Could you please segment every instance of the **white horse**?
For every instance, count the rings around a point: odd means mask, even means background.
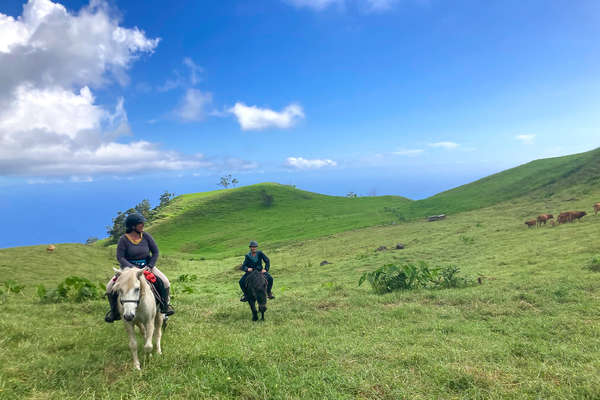
[[[153,348],[152,339],[154,335],[156,346],[156,352],[162,355],[161,344],[162,328],[164,315],[158,312],[153,293],[143,273],[144,269],[130,269],[120,270],[114,269],[117,277],[117,280],[113,287],[113,292],[119,293],[119,311],[123,318],[125,328],[129,336],[129,346],[131,350],[135,369],[140,370],[140,363],[138,357],[135,329],[137,325],[144,338],[144,352],[151,355]]]

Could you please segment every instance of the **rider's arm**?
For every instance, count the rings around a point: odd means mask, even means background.
[[[116,257],[120,265],[121,269],[130,268],[134,268],[135,266],[129,262],[126,258],[127,240],[124,235],[119,239],[116,252]]]
[[[242,266],[241,269],[243,270],[241,271],[248,272],[248,268],[252,266],[249,263],[249,259],[246,255]]]
[[[154,268],[156,264],[157,260],[159,256],[159,250],[156,244],[156,243],[151,235],[145,232],[144,231],[144,236],[147,240],[149,249],[152,254],[151,258],[149,259],[148,264],[149,268]]]
[[[264,269],[267,271],[269,271],[270,267],[270,261],[268,257],[262,252],[261,253],[261,257],[262,259],[265,263]]]

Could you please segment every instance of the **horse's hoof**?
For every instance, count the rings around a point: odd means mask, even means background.
[[[136,365],[134,366],[135,370],[139,370],[137,371],[141,370],[139,363],[138,365]]]
[[[149,346],[144,346],[144,350],[146,353],[150,353],[151,355],[153,348],[153,346],[151,345]]]

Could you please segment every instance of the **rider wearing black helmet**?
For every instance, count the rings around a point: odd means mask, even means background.
[[[270,268],[270,260],[262,251],[258,250],[258,243],[253,240],[249,243],[250,252],[246,254],[243,264],[241,268],[245,273],[239,281],[240,287],[244,293],[245,281],[249,273],[254,270],[260,270],[264,275],[267,281],[267,296],[270,300],[275,298],[272,294],[273,280],[272,276],[268,272]],[[244,302],[247,301],[245,294],[241,297],[240,301]],[[262,264],[263,260],[265,264],[264,268]]]
[[[127,216],[125,221],[126,233],[120,237],[117,247],[116,257],[119,262],[121,269],[130,268],[147,268],[158,278],[156,286],[163,300],[160,305],[160,311],[168,316],[175,313],[169,303],[170,283],[166,276],[155,266],[159,255],[159,250],[154,240],[151,235],[144,231],[144,224],[146,221],[142,214],[134,213]],[[116,320],[120,319],[118,308],[118,294],[112,292],[112,288],[117,277],[113,277],[107,285],[107,295],[111,310],[105,315],[105,321],[111,323]]]

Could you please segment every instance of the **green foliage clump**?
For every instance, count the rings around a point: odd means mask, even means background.
[[[6,294],[22,294],[25,287],[24,285],[19,285],[16,281],[12,280],[8,280],[3,283],[3,284]]]
[[[457,266],[436,267],[430,268],[427,263],[422,261],[416,264],[410,263],[402,265],[387,264],[373,271],[364,273],[359,280],[358,284],[359,286],[367,280],[376,293],[381,294],[399,290],[407,290],[419,288],[451,288],[468,286],[471,282],[469,278],[459,277],[460,270]]]
[[[473,237],[464,235],[461,235],[460,238],[463,243],[468,245],[473,244],[475,240]]]
[[[180,293],[178,292],[189,294],[195,293],[195,288],[190,284],[197,280],[198,276],[195,274],[183,274],[178,276],[176,280],[174,285],[172,285],[172,289],[173,294]]]
[[[41,302],[46,303],[73,302],[80,302],[97,299],[101,298],[104,293],[104,287],[100,282],[97,286],[89,280],[89,279],[77,276],[70,276],[58,284],[58,286],[54,289],[48,289],[43,285],[38,285],[36,292]]]
[[[11,294],[23,294],[23,290],[26,286],[18,284],[16,281],[12,280],[8,280],[3,283],[4,290],[0,286],[0,304],[3,304],[6,300],[8,295]]]
[[[586,267],[588,269],[595,272],[600,272],[600,255],[595,255],[597,256],[592,257],[587,264]]]

